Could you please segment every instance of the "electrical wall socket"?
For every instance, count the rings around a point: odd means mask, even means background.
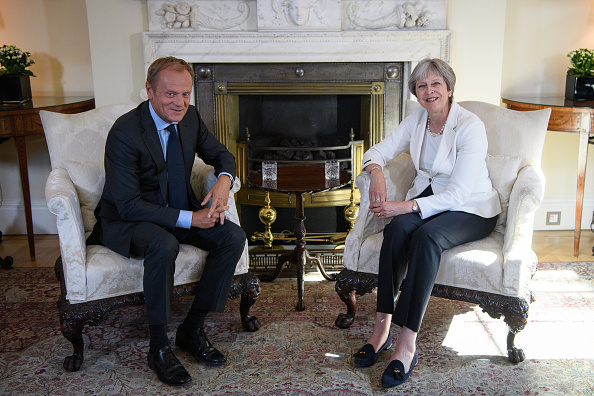
[[[546,216],[546,225],[560,225],[560,222],[561,212],[547,212]],[[594,212],[593,214],[593,219],[594,217]]]

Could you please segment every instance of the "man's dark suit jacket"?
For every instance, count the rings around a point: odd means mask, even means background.
[[[136,108],[118,118],[110,130],[106,141],[104,162],[106,178],[102,196],[95,211],[97,222],[87,244],[101,244],[126,257],[130,257],[130,243],[135,225],[139,222],[151,222],[171,230],[175,228],[179,213],[178,209],[168,208],[167,181],[167,167],[157,130],[149,110],[149,102],[145,101]],[[208,130],[195,107],[190,105],[185,117],[179,122],[178,127],[183,153],[186,177],[186,184],[191,210],[201,209],[200,202],[194,194],[190,185],[190,176],[196,153],[206,163],[214,167],[216,176],[225,171],[235,177],[236,169],[234,156]]]

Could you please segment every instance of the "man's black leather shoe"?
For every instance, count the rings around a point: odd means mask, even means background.
[[[147,359],[148,361],[149,368],[156,372],[159,379],[164,383],[170,385],[181,385],[191,381],[191,376],[177,358],[169,346],[166,346],[155,352],[149,351]]]
[[[222,365],[227,361],[223,354],[216,349],[209,340],[205,333],[203,328],[199,328],[197,331],[193,332],[182,324],[178,328],[176,334],[176,345],[180,348],[190,353],[197,361],[216,366]]]

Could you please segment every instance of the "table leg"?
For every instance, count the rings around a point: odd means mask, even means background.
[[[19,164],[23,198],[25,209],[26,225],[31,262],[35,260],[34,234],[33,227],[32,218],[31,201],[29,185],[27,159],[25,140],[25,136],[15,136],[15,140]]]
[[[271,275],[259,275],[259,279],[264,282],[269,282],[273,281],[278,278],[281,273],[285,263],[294,261],[293,258],[293,251],[288,252],[280,256],[277,262],[277,265],[273,274]]]
[[[582,217],[585,179],[589,141],[590,129],[590,115],[587,113],[580,113],[580,128],[578,164],[577,192],[576,195],[576,210],[574,234],[574,256],[579,256],[579,249],[581,230],[581,223]]]
[[[303,298],[304,292],[304,270],[307,263],[307,252],[305,248],[306,241],[305,240],[306,231],[304,222],[305,218],[303,200],[303,194],[296,194],[296,207],[295,216],[297,223],[295,227],[296,245],[295,249],[297,270],[298,294],[298,302],[296,307],[297,311],[301,311],[305,310],[305,306]]]
[[[308,252],[307,257],[308,264],[310,262],[315,262],[321,275],[327,280],[331,281],[335,281],[336,279],[337,274],[328,274],[325,270],[318,256],[319,255],[313,255]]]
[[[314,254],[310,254],[305,247],[306,243],[305,238],[306,233],[304,208],[303,201],[303,194],[296,193],[296,199],[295,218],[297,221],[294,232],[296,239],[296,246],[292,251],[285,253],[279,257],[274,273],[270,276],[260,276],[260,279],[265,282],[273,281],[279,276],[286,262],[295,264],[296,268],[298,295],[298,301],[296,307],[297,312],[305,310],[304,297],[304,274],[306,265],[312,262],[315,262],[323,276],[328,280],[335,280],[334,276],[327,274],[324,269],[318,256]]]

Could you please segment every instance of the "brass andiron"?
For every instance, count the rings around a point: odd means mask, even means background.
[[[358,216],[359,212],[359,206],[355,204],[355,179],[354,168],[352,171],[351,187],[350,200],[349,198],[350,203],[344,209],[344,214],[345,218],[349,223],[349,230],[347,231],[347,235],[351,231]],[[353,127],[352,129],[351,127],[349,136],[352,142],[355,136]]]
[[[351,231],[358,216],[359,212],[359,206],[355,204],[355,184],[352,180],[351,185],[350,203],[344,209],[344,214],[345,218],[349,223],[349,229],[347,234]]]
[[[274,207],[269,204],[271,204],[270,195],[268,191],[266,192],[265,203],[266,205],[260,209],[259,214],[259,218],[261,222],[265,225],[265,231],[262,233],[255,233],[251,238],[252,241],[262,240],[264,243],[263,249],[271,249],[273,248],[272,244],[274,240],[274,237],[271,231],[271,224],[275,222],[277,218],[277,213]]]

